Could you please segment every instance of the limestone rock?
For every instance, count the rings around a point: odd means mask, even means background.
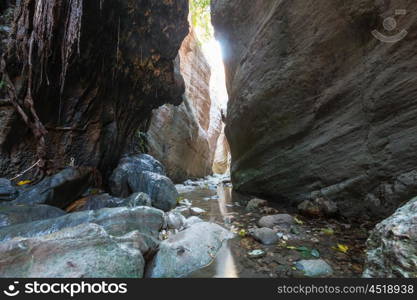
[[[305,276],[310,277],[325,277],[329,276],[333,274],[333,270],[332,268],[328,263],[321,259],[317,259],[315,260],[304,260],[298,261],[295,265],[297,269],[303,272]]]
[[[94,211],[85,211],[68,214],[55,218],[19,224],[2,228],[0,228],[0,241],[6,241],[18,237],[38,237],[44,235],[50,234],[65,228],[74,227],[82,224],[93,223],[101,226],[111,235],[116,236],[120,236],[135,230],[139,231],[143,235],[150,247],[156,246],[154,242],[159,236],[159,231],[163,228],[164,222],[164,213],[154,208],[146,207],[140,207],[130,208],[123,207],[119,208],[106,208]]]
[[[214,155],[221,129],[221,120],[219,107],[216,115],[211,114],[211,109],[216,108],[210,97],[210,80],[211,72],[210,67],[203,53],[193,29],[192,28],[189,36],[185,39],[179,52],[180,70],[185,82],[186,91],[184,97],[184,103],[179,106],[166,105],[154,111],[148,133],[149,153],[154,156],[166,166],[168,175],[176,184],[190,178],[201,178],[211,174]]]
[[[397,210],[393,215],[379,223],[371,233],[367,241],[367,255],[363,277],[382,278],[417,278],[417,198],[415,198]]]
[[[250,233],[253,237],[256,240],[265,245],[272,245],[278,242],[280,238],[278,236],[276,231],[272,229],[263,227],[265,228],[259,228],[253,229]]]
[[[217,224],[203,222],[192,225],[191,227],[172,236],[160,244],[159,250],[150,265],[147,271],[147,277],[156,278],[177,278],[184,277],[195,271],[207,266],[213,261],[217,253],[222,246],[223,242],[232,237],[232,234]]]
[[[18,198],[11,203],[16,204],[46,204],[62,208],[64,208],[74,201],[80,198],[80,197],[88,188],[94,184],[94,176],[92,168],[67,168],[52,176],[46,178],[37,184],[28,187],[20,191]]]
[[[262,217],[257,224],[261,227],[273,228],[275,226],[286,226],[288,227],[294,224],[295,224],[294,218],[290,215],[286,214],[280,214],[276,215],[270,215]]]
[[[246,211],[247,211],[251,212],[256,211],[262,208],[262,207],[266,207],[268,204],[269,203],[265,200],[260,199],[256,198],[254,198],[249,201],[246,207]]]
[[[226,123],[226,131],[233,158],[231,173],[235,189],[248,194],[260,194],[282,203],[291,202],[298,204],[302,201],[322,196],[337,202],[340,212],[346,216],[366,214],[379,217],[391,214],[400,204],[414,196],[417,190],[417,154],[415,150],[417,142],[417,93],[417,79],[414,68],[417,63],[416,49],[417,19],[417,2],[403,1],[368,1],[360,0],[344,1],[343,5],[336,1],[296,0],[271,1],[259,0],[213,0],[211,9],[216,38],[222,42],[228,89],[230,99]],[[392,36],[384,31],[383,21],[399,8],[407,9],[408,14],[398,19],[398,30],[407,30],[407,37],[396,43],[385,43],[372,36],[373,29]],[[398,178],[405,175],[408,179],[406,183]]]
[[[14,205],[10,206],[0,206],[0,227],[4,227],[13,225],[18,224],[47,219],[59,217],[65,215],[65,211],[58,208],[46,205]]]
[[[17,238],[0,244],[0,277],[29,278],[139,278],[143,277],[145,262],[141,252],[141,239],[136,231],[120,237],[112,237],[102,227],[95,224],[88,223],[75,227],[67,228],[48,235],[29,238]]]
[[[10,180],[4,178],[0,178],[0,201],[11,201],[15,199],[17,197],[18,193],[17,189],[14,187],[10,181]]]

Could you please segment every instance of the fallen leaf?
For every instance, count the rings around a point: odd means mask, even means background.
[[[23,180],[25,181],[20,181],[16,184],[19,186],[23,186],[31,183],[33,181],[29,180]]]
[[[334,235],[334,230],[331,228],[324,228],[320,231],[324,234],[327,235]]]
[[[239,236],[244,237],[248,236],[247,235],[247,233],[245,229],[242,229],[238,232]]]
[[[297,224],[302,225],[305,223],[296,217],[294,217],[294,220]]]
[[[349,251],[349,247],[343,244],[337,244],[337,246],[335,247],[333,247],[333,249],[342,253],[346,253],[345,254]]]

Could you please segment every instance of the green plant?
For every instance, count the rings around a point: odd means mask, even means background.
[[[192,26],[198,30],[201,34],[198,37],[201,43],[207,42],[208,40],[212,39],[214,35],[214,31],[211,23],[211,19],[210,4],[211,0],[190,0],[190,11]]]

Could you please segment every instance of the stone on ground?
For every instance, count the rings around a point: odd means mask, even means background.
[[[262,217],[257,224],[261,227],[273,228],[275,226],[290,226],[294,224],[294,219],[291,215],[285,214],[279,214],[275,215],[271,215]]]
[[[324,277],[329,276],[333,274],[333,270],[332,268],[328,263],[321,259],[317,259],[315,260],[304,260],[298,261],[295,265],[298,270],[303,272],[305,276],[310,277]]]
[[[260,228],[252,229],[250,232],[251,236],[256,240],[265,245],[272,245],[278,242],[279,238],[276,231],[272,229],[264,227],[265,228]]]

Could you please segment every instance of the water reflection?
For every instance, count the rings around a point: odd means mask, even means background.
[[[180,195],[192,201],[193,206],[202,208],[208,212],[203,218],[211,222],[217,223],[227,228],[230,226],[231,217],[235,214],[232,198],[232,187],[226,184],[220,183],[217,187],[217,191],[206,184],[204,184],[194,187],[193,190],[185,191]],[[234,241],[227,241],[218,253],[213,263],[206,267],[193,273],[193,274],[188,277],[195,278],[238,278],[238,274],[236,266],[235,259],[231,250],[231,243]]]

